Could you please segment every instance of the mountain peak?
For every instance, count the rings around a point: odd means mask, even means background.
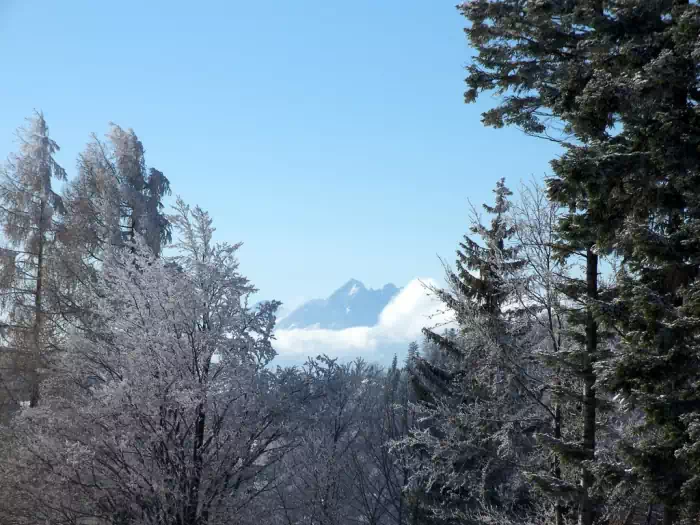
[[[369,289],[359,280],[352,278],[334,292],[326,299],[317,299],[306,303],[292,312],[278,323],[277,328],[282,329],[302,328],[315,326],[328,329],[340,329],[357,326],[373,326],[378,322],[379,314],[389,302],[401,290],[391,283],[378,290]]]
[[[340,288],[344,288],[356,286],[361,288],[365,288],[365,285],[360,281],[356,279],[352,278],[351,278]]]
[[[329,297],[329,300],[334,300],[341,297],[350,297],[354,296],[359,293],[367,290],[364,284],[360,281],[353,278],[349,280]]]

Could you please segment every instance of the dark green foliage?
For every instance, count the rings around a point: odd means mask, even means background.
[[[640,478],[667,508],[670,521],[683,509],[693,507],[698,491],[689,490],[695,466],[684,453],[691,448],[693,429],[689,424],[698,410],[697,308],[693,290],[698,273],[698,189],[700,181],[700,128],[698,76],[700,6],[690,0],[502,0],[474,0],[459,7],[471,23],[466,31],[478,55],[468,70],[466,101],[474,101],[481,92],[494,90],[502,96],[500,105],[484,114],[484,123],[494,126],[517,125],[527,133],[559,140],[565,149],[564,156],[552,162],[554,176],[549,182],[551,198],[572,210],[561,223],[562,253],[586,250],[602,253],[613,252],[621,258],[623,270],[611,297],[600,297],[590,288],[573,292],[576,299],[588,294],[587,319],[581,319],[592,335],[596,319],[616,328],[623,338],[610,358],[597,364],[600,382],[646,410],[645,424],[639,429],[642,439],[623,447],[622,452],[640,473]],[[589,356],[593,360],[603,357],[596,351]]]
[[[516,269],[523,266],[524,262],[516,259],[516,249],[512,246],[507,246],[506,242],[513,236],[513,227],[506,223],[506,215],[510,206],[508,199],[513,193],[505,186],[505,178],[498,181],[495,191],[495,206],[483,205],[484,211],[493,216],[489,228],[476,220],[470,228],[471,233],[479,236],[483,243],[483,247],[466,235],[457,250],[456,273],[448,274],[450,280],[464,298],[478,305],[487,314],[493,315],[499,312],[508,294],[508,288],[504,280],[504,276],[512,274]]]

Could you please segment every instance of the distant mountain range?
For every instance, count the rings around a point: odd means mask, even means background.
[[[305,303],[280,320],[276,328],[284,330],[306,328],[318,328],[336,330],[360,326],[375,326],[378,322],[380,313],[395,296],[402,290],[391,283],[378,290],[366,288],[363,283],[355,279],[351,279],[326,299],[316,299]]]

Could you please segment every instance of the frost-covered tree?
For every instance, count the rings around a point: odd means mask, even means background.
[[[561,291],[561,284],[567,277],[569,272],[564,260],[556,257],[556,228],[561,208],[547,199],[546,190],[536,183],[521,186],[519,201],[513,207],[510,216],[519,255],[525,263],[509,278],[513,300],[512,312],[524,321],[531,331],[526,335],[532,347],[532,360],[530,375],[537,378],[534,384],[537,394],[535,399],[544,422],[550,422],[539,427],[537,436],[541,440],[571,440],[577,429],[571,422],[571,400],[577,400],[575,389],[579,383],[567,368],[575,346],[566,334],[565,325],[565,299]],[[550,467],[529,474],[553,501],[554,524],[560,525],[564,522],[566,505],[575,493],[570,481],[566,481],[562,466],[562,452],[550,449]]]
[[[270,524],[311,525],[366,523],[377,525],[404,525],[418,523],[411,495],[403,491],[409,476],[408,465],[390,451],[388,441],[406,436],[412,423],[409,377],[395,360],[386,372],[359,359],[351,363],[340,364],[324,355],[307,361],[301,371],[311,393],[309,403],[295,411],[294,419],[301,422],[295,433],[289,433],[285,441],[291,450],[271,472],[274,483],[273,490],[257,502],[254,515]]]
[[[0,185],[0,223],[6,244],[0,251],[0,294],[3,310],[3,338],[5,342],[2,353],[2,390],[15,402],[28,401],[32,407],[38,406],[39,398],[39,386],[48,356],[54,349],[55,322],[56,313],[52,307],[52,288],[55,283],[56,266],[59,262],[55,248],[56,236],[61,229],[59,217],[64,211],[62,199],[52,188],[52,182],[66,180],[66,173],[53,157],[60,147],[49,135],[49,130],[42,113],[36,113],[29,121],[29,126],[19,132],[20,151],[10,159],[3,170]]]
[[[179,201],[172,221],[179,235],[178,254],[168,261],[156,258],[139,236],[125,248],[108,249],[96,288],[98,306],[90,332],[76,332],[71,347],[54,364],[55,375],[43,385],[44,404],[17,415],[4,437],[0,464],[4,498],[0,510],[3,523],[75,523],[88,517],[99,523],[178,523],[184,525],[228,523],[270,482],[262,474],[287,450],[283,439],[289,422],[289,406],[305,385],[291,376],[273,375],[265,366],[274,356],[271,341],[276,303],[266,303],[252,311],[246,301],[255,290],[238,271],[237,245],[214,243],[210,216]]]
[[[523,402],[531,385],[521,361],[524,348],[517,343],[523,328],[519,322],[511,322],[507,308],[513,300],[511,279],[523,265],[511,241],[514,231],[508,219],[510,192],[501,179],[496,188],[496,205],[483,207],[493,218],[489,226],[484,226],[476,216],[470,231],[482,238],[480,243],[468,237],[460,244],[456,271],[447,271],[448,288],[433,290],[457,319],[458,330],[442,336],[426,329],[426,337],[444,353],[442,359],[414,358],[412,366],[413,381],[421,402],[417,409],[417,426],[409,437],[394,444],[395,449],[411,461],[412,473],[410,487],[413,492],[425,494],[423,505],[431,509],[434,519],[442,521],[476,520],[476,512],[493,507],[510,508],[512,517],[527,512],[527,487],[521,473],[515,468],[517,449],[530,446],[524,442],[533,439],[524,431],[532,422]]]
[[[592,423],[596,368],[589,366],[601,356],[593,335],[596,319],[615,323],[624,336],[613,361],[602,361],[597,368],[605,384],[646,408],[649,439],[627,448],[627,458],[666,508],[667,522],[673,522],[694,492],[690,472],[676,454],[691,439],[683,429],[696,411],[693,391],[698,369],[691,339],[696,330],[692,313],[692,297],[684,298],[698,274],[696,256],[695,220],[699,133],[697,106],[699,98],[697,41],[700,5],[691,0],[645,1],[588,0],[568,1],[472,0],[459,6],[470,23],[466,31],[477,54],[468,71],[466,101],[472,102],[483,92],[496,90],[501,96],[498,106],[484,114],[484,123],[495,126],[517,125],[527,133],[562,142],[566,153],[553,164],[552,197],[573,210],[560,229],[571,250],[586,249],[590,268],[587,274],[589,353],[586,393],[588,420],[584,440],[591,453],[596,441]],[[601,303],[593,289],[595,253],[613,250],[625,261],[614,308]],[[582,500],[582,524],[591,522],[591,506]],[[590,476],[583,471],[583,486],[590,486]],[[665,429],[660,434],[653,429],[659,425]]]
[[[90,289],[94,285],[107,250],[133,240],[136,234],[140,235],[156,256],[160,255],[163,247],[171,240],[171,224],[163,209],[163,199],[170,194],[169,181],[160,171],[145,166],[144,146],[132,130],[126,131],[113,124],[105,140],[99,140],[95,135],[77,160],[78,174],[64,188],[64,201],[66,209],[65,226],[60,236],[61,261],[61,285],[59,298],[63,311],[68,311],[67,321],[76,327],[88,322],[94,306],[90,301],[94,295]]]
[[[506,243],[515,233],[506,220],[511,204],[508,197],[513,194],[505,185],[505,178],[498,181],[494,192],[496,196],[494,206],[484,204],[483,208],[493,218],[488,226],[483,224],[476,210],[472,211],[470,233],[477,236],[481,240],[481,244],[466,234],[457,251],[456,267],[454,271],[448,268],[446,276],[448,283],[459,295],[461,299],[457,301],[452,294],[436,290],[438,296],[447,307],[456,314],[458,323],[465,321],[461,316],[461,302],[468,301],[472,307],[497,323],[503,305],[508,298],[510,287],[504,280],[523,265],[523,261],[518,259],[515,247]],[[431,330],[425,330],[425,336],[436,345],[449,353],[453,346],[453,342]]]
[[[439,519],[519,523],[551,517],[558,525],[570,519],[580,496],[578,484],[583,453],[579,442],[583,427],[580,364],[582,345],[566,319],[570,308],[575,307],[562,290],[571,280],[567,261],[557,257],[557,227],[561,206],[547,200],[546,191],[538,185],[523,187],[519,202],[509,205],[503,219],[509,232],[507,265],[497,251],[491,258],[503,299],[499,310],[492,316],[482,303],[455,285],[438,293],[446,294],[459,322],[459,330],[427,341],[425,358],[413,359],[412,373],[423,403],[417,414],[419,425],[413,435],[399,443],[397,448],[415,459],[416,474],[411,478],[412,487],[432,487],[424,503],[436,510]],[[615,441],[607,430],[601,433],[607,451]],[[609,405],[607,398],[596,399],[598,406]],[[607,422],[597,413],[599,428]],[[443,354],[437,352],[442,342]]]
[[[70,213],[69,232],[83,253],[99,259],[101,251],[107,244],[118,245],[140,234],[154,253],[159,256],[164,245],[171,240],[171,224],[163,209],[163,198],[170,194],[170,183],[163,173],[153,168],[147,168],[145,161],[145,149],[133,130],[126,131],[113,123],[104,141],[95,136],[80,156],[78,164],[79,173],[67,188],[65,201]]]
[[[339,364],[325,355],[306,363],[305,374],[313,387],[314,400],[310,403],[303,430],[299,435],[294,449],[284,460],[277,472],[281,480],[276,490],[276,505],[283,522],[298,524],[340,525],[356,522],[361,516],[372,517],[377,524],[384,515],[383,500],[378,499],[366,482],[370,481],[367,470],[371,465],[357,464],[366,460],[367,448],[363,444],[367,427],[380,423],[374,418],[381,386],[381,376],[378,370],[359,359],[349,364]]]
[[[700,144],[700,119],[696,108],[700,100],[698,38],[700,31],[700,7],[695,1],[639,2],[611,14],[619,27],[625,18],[632,18],[643,30],[643,39],[636,31],[624,33],[619,42],[621,59],[601,72],[609,80],[601,87],[608,95],[619,131],[608,139],[592,144],[588,151],[572,150],[566,161],[571,171],[585,175],[594,170],[615,183],[614,194],[623,219],[613,245],[624,257],[617,284],[617,299],[609,315],[623,334],[617,353],[601,373],[608,387],[620,393],[629,405],[643,408],[646,415],[637,430],[644,438],[623,443],[624,454],[645,489],[665,506],[665,521],[670,524],[684,516],[696,517],[700,507],[697,463],[684,454],[695,442],[691,422],[700,416],[700,399],[697,388],[700,375],[697,339],[700,327],[698,323],[697,280],[700,274],[697,183],[700,166],[697,151]]]
[[[415,506],[411,505],[410,496],[403,491],[408,482],[410,471],[408,463],[390,451],[389,443],[406,437],[413,424],[413,411],[410,405],[410,384],[407,372],[398,367],[396,355],[391,366],[379,379],[374,381],[375,391],[370,394],[376,397],[376,401],[364,415],[365,424],[361,425],[358,446],[351,451],[351,480],[353,491],[353,506],[357,511],[363,522],[377,525],[384,524],[405,525],[414,522]]]
[[[606,133],[614,123],[608,90],[603,88],[606,76],[597,74],[601,65],[615,46],[614,35],[624,29],[620,27],[612,28],[609,16],[614,3],[599,0],[526,2],[516,0],[476,0],[463,3],[460,8],[471,25],[465,30],[477,53],[468,69],[466,101],[473,102],[485,91],[495,90],[502,96],[497,107],[483,113],[483,123],[492,126],[516,125],[528,134],[543,137],[559,142],[570,151],[580,147],[583,152],[591,142],[606,139]],[[583,405],[584,425],[581,445],[590,461],[594,459],[596,422],[595,362],[599,357],[597,320],[595,314],[595,304],[598,299],[599,250],[607,248],[620,219],[618,203],[610,200],[616,195],[608,179],[599,171],[572,173],[565,160],[553,163],[555,175],[550,182],[550,195],[554,201],[568,207],[569,213],[560,220],[559,230],[562,238],[560,254],[565,257],[581,252],[586,260],[585,280],[572,290],[576,299],[586,297],[584,310],[572,312],[571,321],[584,324],[584,350],[579,371],[583,380]],[[579,509],[579,525],[590,525],[593,520],[593,502],[588,498],[593,482],[590,469],[582,463]]]
[[[538,402],[544,417],[552,424],[538,430],[536,437],[552,460],[550,469],[528,474],[554,503],[554,523],[563,523],[566,518],[566,511],[577,504],[580,497],[580,490],[577,486],[583,461],[588,457],[588,452],[582,447],[581,440],[585,425],[584,398],[581,393],[583,385],[581,363],[585,362],[586,340],[584,331],[571,321],[573,314],[583,315],[585,321],[586,303],[571,298],[570,292],[576,270],[568,258],[559,256],[559,228],[561,216],[566,214],[559,204],[548,200],[546,189],[535,183],[521,187],[519,202],[513,207],[512,220],[520,256],[527,262],[511,280],[513,284],[514,314],[527,320],[530,331],[526,336],[533,348],[530,375],[537,377],[541,394]],[[609,421],[610,397],[604,392],[598,392],[595,399],[596,412],[594,421],[598,445],[598,456],[611,451],[619,434]],[[598,485],[589,489],[603,504],[608,498]]]

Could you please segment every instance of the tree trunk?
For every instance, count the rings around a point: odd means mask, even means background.
[[[37,261],[37,276],[35,294],[35,302],[34,323],[32,329],[33,348],[32,349],[30,386],[31,390],[30,399],[30,407],[37,407],[39,400],[39,375],[38,370],[42,356],[41,345],[41,334],[43,317],[42,306],[43,270],[44,244],[44,236],[45,232],[44,223],[45,202],[42,198],[40,206],[39,229],[38,233],[39,237]]]
[[[670,505],[664,505],[663,512],[663,525],[673,525],[676,521],[678,517],[678,512],[677,514],[676,508]]]
[[[204,403],[200,403],[197,408],[197,417],[195,425],[193,449],[192,453],[193,467],[192,477],[189,481],[189,490],[186,496],[187,500],[187,505],[184,514],[184,525],[206,525],[202,519],[198,519],[197,514],[199,505],[200,493],[203,471],[203,448],[206,423],[206,409]]]
[[[597,326],[593,314],[592,305],[588,304],[586,315],[586,350],[582,369],[584,382],[583,397],[583,446],[587,453],[587,458],[592,460],[595,452],[596,410],[595,387],[595,376],[593,368],[597,346]],[[592,525],[593,519],[593,510],[589,492],[593,481],[591,472],[584,465],[581,472],[581,496],[578,520],[579,525]],[[597,298],[598,286],[597,280],[598,272],[598,257],[589,246],[587,250],[586,275],[587,299],[592,302]]]
[[[561,439],[561,409],[559,401],[557,401],[554,410],[555,414],[554,421],[554,437],[557,439]],[[555,525],[563,525],[563,518],[562,505],[557,501],[554,508],[555,520]],[[561,479],[561,469],[559,456],[555,451],[554,456],[554,477],[557,479]]]
[[[653,505],[649,503],[647,513],[645,525],[651,525],[651,521],[653,509]]]

